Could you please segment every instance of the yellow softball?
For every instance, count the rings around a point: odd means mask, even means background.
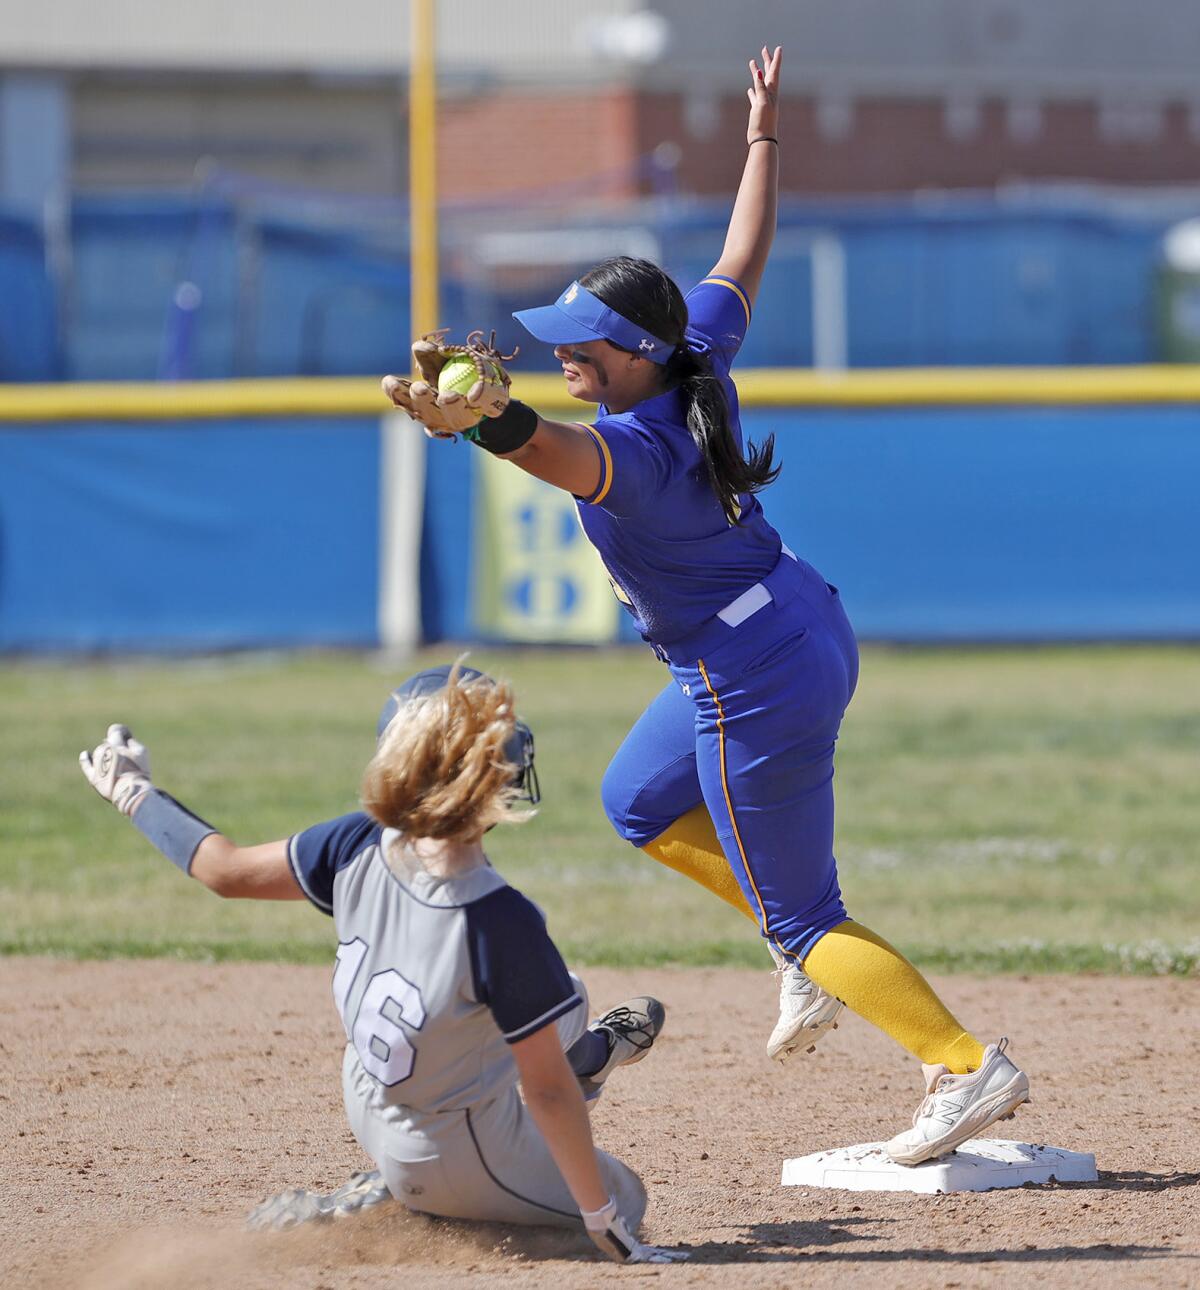
[[[454,392],[467,396],[480,378],[478,369],[474,360],[469,355],[459,355],[449,359],[439,372],[438,387],[441,393]]]

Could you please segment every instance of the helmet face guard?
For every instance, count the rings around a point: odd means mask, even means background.
[[[512,784],[519,790],[518,800],[535,805],[541,800],[540,786],[534,763],[535,748],[532,730],[518,717],[513,732],[504,747],[505,759],[518,767]],[[404,703],[433,694],[445,687],[453,669],[451,664],[421,671],[409,678],[391,692],[381,711],[377,725],[377,739],[381,739],[385,731]],[[459,677],[466,681],[481,680],[494,684],[491,678],[476,669],[464,666],[459,668]]]

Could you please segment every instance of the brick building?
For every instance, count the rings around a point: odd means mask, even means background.
[[[740,165],[746,58],[762,36],[787,46],[784,188],[795,193],[900,191],[928,187],[988,187],[1011,180],[1088,180],[1124,184],[1194,184],[1200,172],[1200,6],[1188,0],[840,0],[747,0],[735,7],[706,0],[601,0],[574,11],[540,0],[497,8],[478,0],[440,0],[439,13],[440,145],[443,199],[468,201],[572,194],[602,201],[667,186],[700,193],[728,191]],[[148,21],[142,7],[111,0],[66,0],[52,8],[28,6],[0,32],[0,202],[37,204],[56,188],[177,187],[190,182],[202,157],[261,180],[365,194],[400,195],[406,186],[407,8],[370,0],[339,8],[215,0]]]

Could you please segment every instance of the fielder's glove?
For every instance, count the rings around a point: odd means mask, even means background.
[[[126,816],[131,816],[135,806],[152,787],[148,754],[145,747],[133,737],[126,725],[114,724],[109,727],[105,741],[92,752],[83,751],[78,755],[82,772],[95,790]]]
[[[413,364],[420,375],[414,380],[389,375],[382,379],[382,389],[393,404],[424,425],[432,437],[451,438],[478,425],[483,417],[498,417],[509,404],[511,379],[502,365],[517,354],[503,355],[494,347],[495,333],[485,342],[482,330],[470,332],[464,345],[445,344],[447,329],[423,336],[412,345]],[[438,390],[439,379],[445,363],[463,356],[474,363],[479,378],[465,393]]]
[[[642,1244],[630,1232],[624,1220],[619,1214],[614,1200],[610,1198],[606,1206],[595,1212],[580,1211],[588,1234],[596,1246],[610,1259],[619,1263],[635,1264],[646,1263],[669,1263],[685,1260],[688,1256],[686,1252]]]

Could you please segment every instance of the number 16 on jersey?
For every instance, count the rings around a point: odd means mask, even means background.
[[[332,985],[335,1004],[364,1069],[384,1085],[390,1087],[406,1080],[412,1073],[416,1057],[415,1048],[402,1022],[413,1030],[420,1030],[427,1016],[419,988],[393,969],[375,973],[366,986],[352,1020],[348,1013],[348,1001],[355,980],[361,969],[369,947],[360,937],[339,945]]]

